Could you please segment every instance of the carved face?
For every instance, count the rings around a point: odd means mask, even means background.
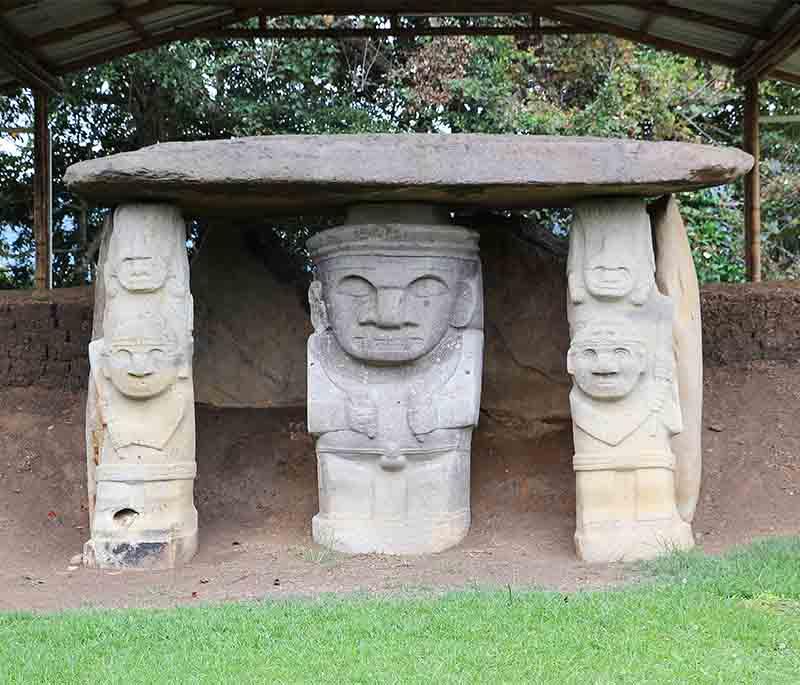
[[[104,353],[104,373],[117,390],[125,396],[136,399],[150,398],[159,395],[173,385],[182,374],[183,359],[175,339],[164,330],[149,322],[137,330],[135,325],[123,325],[115,332],[107,343]]]
[[[624,341],[595,341],[587,340],[572,344],[569,353],[569,371],[582,391],[594,399],[608,400],[624,398],[631,392],[646,369],[646,356],[644,347],[641,343]]]
[[[419,256],[351,256],[329,258],[321,266],[319,274],[330,324],[337,339],[347,353],[364,361],[393,364],[412,361],[429,353],[443,338],[459,308],[473,308],[474,294],[460,278],[463,262],[455,258]]]
[[[584,277],[587,289],[593,296],[600,298],[621,298],[630,294],[634,287],[637,275],[636,257],[638,252],[631,243],[627,231],[617,230],[611,225],[593,226],[586,236],[586,258]]]
[[[125,289],[132,292],[152,292],[162,287],[166,281],[169,265],[172,261],[177,244],[175,226],[152,221],[148,215],[138,216],[128,216],[121,210],[115,216],[114,230],[111,237],[110,251],[113,273]],[[178,230],[183,230],[180,224]]]

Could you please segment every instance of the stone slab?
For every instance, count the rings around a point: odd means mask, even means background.
[[[152,200],[175,202],[189,213],[247,215],[312,213],[355,204],[379,202],[418,202],[460,207],[524,208],[567,205],[587,197],[609,195],[654,196],[728,183],[751,169],[753,157],[737,149],[672,142],[652,142],[596,138],[494,135],[373,134],[369,135],[274,136],[212,141],[167,143],[71,165],[63,180],[71,190],[99,204]]]

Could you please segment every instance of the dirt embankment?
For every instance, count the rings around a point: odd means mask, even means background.
[[[312,441],[305,431],[304,409],[219,409],[197,406],[198,477],[195,491],[202,529],[199,557],[188,567],[176,572],[119,575],[69,568],[70,557],[79,552],[87,536],[85,465],[83,438],[84,391],[66,383],[51,383],[49,359],[63,361],[57,338],[49,338],[42,382],[20,373],[0,382],[0,608],[50,609],[71,606],[171,605],[175,603],[353,590],[384,591],[481,585],[544,586],[566,590],[615,583],[631,572],[623,566],[587,566],[575,560],[572,542],[575,503],[571,435],[568,422],[554,422],[546,433],[509,413],[484,412],[473,445],[473,527],[464,544],[441,554],[407,559],[374,556],[343,558],[312,545],[309,520],[316,511],[316,467]],[[703,293],[706,351],[703,490],[694,529],[700,546],[713,552],[764,535],[797,534],[800,520],[800,423],[795,418],[800,397],[800,365],[792,332],[800,328],[800,288],[782,284],[707,288]],[[51,320],[48,336],[92,321],[87,295],[74,292],[62,303],[28,301],[18,294],[0,300],[0,307],[30,309],[40,316],[14,314],[16,322]],[[83,308],[66,327],[68,305]],[[69,378],[78,371],[58,366]]]

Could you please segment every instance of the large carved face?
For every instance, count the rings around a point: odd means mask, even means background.
[[[592,227],[586,234],[586,258],[584,276],[587,289],[593,296],[600,298],[622,298],[630,294],[636,282],[638,266],[635,262],[639,251],[630,244],[630,237],[626,231],[615,230],[613,226],[601,225]]]
[[[375,363],[396,364],[415,360],[429,353],[442,339],[454,320],[467,319],[474,306],[475,294],[467,283],[461,279],[462,271],[470,266],[463,260],[447,257],[423,256],[370,256],[346,255],[327,259],[320,267],[319,276],[330,325],[338,341],[347,353],[356,358]]]
[[[165,215],[160,206],[154,206],[149,212],[140,210],[138,212],[128,211],[126,207],[120,208],[115,214],[114,225],[109,248],[113,273],[125,289],[132,292],[151,292],[163,287],[167,278],[169,266],[173,260],[177,244],[184,229],[179,215],[169,212]]]
[[[604,400],[620,399],[630,394],[646,370],[647,358],[644,346],[641,342],[628,340],[614,340],[604,336],[596,338],[589,337],[574,341],[569,351],[568,361],[569,371],[573,376],[578,387],[587,395],[595,399]]]
[[[118,327],[106,341],[103,358],[104,374],[119,392],[128,397],[135,399],[144,399],[158,396],[172,386],[182,374],[184,361],[175,337],[169,334],[163,321],[145,320],[138,319]]]

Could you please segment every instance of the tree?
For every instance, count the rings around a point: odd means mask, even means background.
[[[605,36],[547,36],[526,41],[507,37],[307,41],[256,40],[249,42],[199,40],[167,46],[70,75],[63,97],[53,102],[55,285],[81,284],[87,277],[83,254],[102,224],[103,211],[85,205],[59,183],[66,166],[81,160],[127,151],[158,142],[286,133],[392,132],[413,131],[618,136],[646,139],[738,144],[741,128],[741,98],[726,69]],[[31,140],[24,136],[15,141],[13,151],[0,151],[0,259],[11,271],[0,272],[0,287],[22,287],[31,284]],[[775,129],[765,139],[765,250],[771,275],[790,274],[800,245],[794,190],[800,173],[794,161],[796,146],[787,131]],[[741,188],[683,196],[699,269],[704,278],[730,280],[742,277],[736,261],[741,253]],[[28,126],[33,112],[31,98],[24,92],[0,99],[0,126]],[[767,105],[774,112],[796,111],[800,90],[779,84],[766,87]],[[287,228],[314,231],[319,219],[312,217],[274,226],[289,251],[302,249]],[[560,230],[565,226],[563,213],[538,212],[534,216]],[[335,26],[351,26],[362,19],[339,17],[327,20]],[[317,20],[298,18],[285,21],[294,26],[311,26]],[[408,25],[427,25],[436,18],[402,19]]]

